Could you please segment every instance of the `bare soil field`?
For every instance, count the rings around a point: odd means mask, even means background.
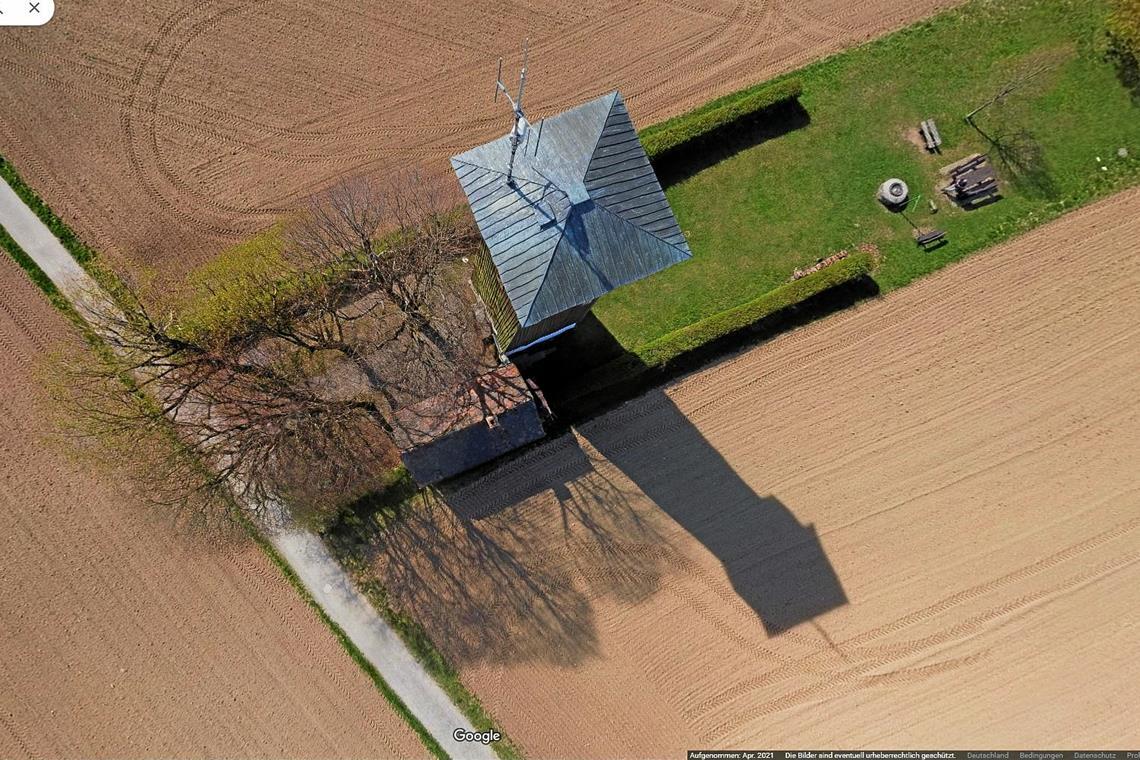
[[[189,536],[132,499],[104,473],[94,473],[46,442],[45,403],[35,375],[38,358],[71,331],[7,255],[0,254],[0,343],[3,389],[0,399],[0,605],[0,757],[424,757],[427,750],[264,555],[249,542],[216,544],[218,536]]]
[[[839,0],[654,0],[561,3],[347,2],[238,0],[122,2],[62,3],[46,28],[0,31],[0,149],[44,198],[91,245],[122,265],[152,268],[171,281],[220,250],[269,225],[309,194],[350,173],[384,174],[397,167],[418,166],[441,176],[449,171],[444,158],[509,130],[509,112],[491,98],[497,56],[507,57],[503,77],[516,77],[522,37],[531,38],[527,114],[538,119],[614,88],[621,90],[637,122],[643,126],[955,4],[957,0],[875,0],[853,4]]]
[[[752,349],[622,406],[454,491],[378,538],[375,567],[401,605],[421,620],[500,723],[533,757],[668,757],[692,747],[1126,747],[1140,743],[1140,727],[1130,709],[1140,698],[1140,434],[1140,191],[1130,191],[1071,215],[892,294]]]

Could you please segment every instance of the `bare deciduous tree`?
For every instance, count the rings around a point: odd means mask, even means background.
[[[990,106],[1004,102],[1013,93],[1024,88],[1040,76],[1055,67],[1051,61],[1039,61],[1015,71],[1007,80],[1005,80],[993,95],[965,116],[965,122],[972,124],[979,113]]]
[[[285,267],[247,282],[253,308],[244,309],[242,330],[218,336],[181,330],[175,318],[158,314],[136,290],[123,286],[114,303],[95,310],[94,323],[107,348],[91,359],[74,363],[67,373],[69,407],[80,414],[89,433],[122,441],[172,428],[176,443],[161,465],[161,477],[204,495],[234,488],[251,503],[272,503],[274,498],[321,509],[365,487],[393,454],[391,439],[401,421],[397,412],[422,399],[469,386],[488,361],[461,257],[480,244],[469,217],[444,209],[428,184],[409,174],[383,184],[361,179],[347,181],[314,198],[285,229]]]

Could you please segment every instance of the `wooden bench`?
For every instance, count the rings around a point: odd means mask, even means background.
[[[942,230],[932,230],[925,232],[920,232],[916,231],[915,236],[916,243],[921,247],[925,249],[929,246],[943,240],[946,236],[946,232]]]
[[[933,119],[921,121],[920,128],[920,133],[924,141],[927,150],[933,152],[937,152],[942,144],[942,140],[939,133],[936,125]]]
[[[980,181],[975,184],[959,189],[957,194],[961,197],[968,198],[990,192],[996,188],[996,178],[991,176]]]
[[[959,199],[959,205],[964,208],[972,208],[983,205],[988,202],[1000,199],[1000,192],[998,184],[994,183],[983,187],[976,188],[967,194],[961,195]]]
[[[948,195],[959,200],[969,199],[975,196],[990,193],[996,189],[997,177],[993,167],[987,163],[985,156],[978,156],[964,163],[953,170],[951,183],[940,189]]]

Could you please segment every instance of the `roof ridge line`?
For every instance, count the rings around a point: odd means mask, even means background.
[[[559,225],[560,234],[554,244],[552,254],[544,272],[541,282],[536,290],[524,321],[529,321],[550,271],[551,265],[565,236],[567,225],[574,212],[572,204],[571,209],[562,225]],[[605,129],[605,125],[613,111],[615,104],[620,97],[620,92],[616,89],[607,94],[612,98],[606,116],[602,121],[595,143],[589,154],[589,158],[585,163],[582,176],[578,181],[584,188],[585,184],[585,176],[592,162]],[[599,205],[591,196],[590,200],[595,206]]]
[[[665,240],[653,232],[638,225],[591,199],[596,208],[601,209],[614,218],[631,227],[636,231],[647,235],[657,240],[667,247],[674,250],[688,258],[692,258],[691,250],[686,251],[676,245]],[[550,270],[550,265],[557,254],[560,245],[565,235],[566,224],[559,226],[560,234],[554,248],[550,261],[547,266],[527,313],[526,319],[529,320]]]
[[[459,159],[457,156],[450,159],[454,166],[456,164],[468,166],[505,178],[507,176],[504,172],[494,169],[466,160]],[[530,318],[530,314],[533,312],[535,301],[539,292],[540,292],[549,272],[549,262],[538,287],[535,291],[534,297],[532,297],[530,305],[525,316],[518,318],[521,326]],[[557,251],[557,248],[565,234],[565,224],[559,226],[560,233],[554,245],[551,256],[551,261]],[[546,186],[531,179],[523,178],[522,182],[541,187]],[[515,312],[517,319],[520,315],[512,302],[512,310]],[[508,294],[508,302],[511,298]],[[490,252],[490,245],[487,250]],[[501,279],[501,272],[499,276]]]
[[[504,177],[507,176],[505,172],[465,160],[460,160],[453,156],[450,160],[455,164],[459,164],[472,167],[478,169]],[[533,179],[525,177],[520,178],[516,174],[514,179],[533,185],[544,186],[543,183],[538,182]]]
[[[610,215],[635,229],[648,235],[658,240],[665,245],[676,250],[692,259],[692,254],[691,249],[687,251],[683,250],[675,244],[671,243],[655,233],[643,227],[638,225],[614,211],[595,201],[595,206],[603,210]],[[680,230],[679,223],[678,228],[684,239],[684,233]]]
[[[547,263],[541,280],[537,288],[534,292],[531,302],[524,320],[520,320],[520,324],[529,322],[531,315],[551,269],[551,265],[565,236],[567,223],[573,213],[573,207],[567,216],[563,223],[557,226],[559,230],[559,234],[553,246],[550,259]]]

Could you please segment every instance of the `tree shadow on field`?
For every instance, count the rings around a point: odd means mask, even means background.
[[[1049,200],[1056,199],[1061,194],[1052,175],[1052,168],[1047,159],[1044,148],[1033,132],[1024,127],[1003,123],[984,129],[978,124],[970,124],[989,145],[993,155],[1009,177],[1011,182],[1028,196]]]
[[[541,662],[570,667],[598,655],[600,644],[595,604],[606,599],[628,609],[657,593],[666,574],[692,565],[678,544],[678,525],[719,560],[733,588],[770,637],[847,603],[846,596],[812,525],[803,525],[777,497],[757,495],[662,391],[656,389],[620,409],[586,424],[579,432],[591,449],[588,453],[570,433],[488,473],[477,481],[429,496],[403,519],[373,537],[370,556],[395,606],[421,623],[454,664]],[[667,621],[672,626],[701,625],[701,615]]]
[[[455,663],[541,661],[569,667],[597,654],[597,633],[593,602],[606,597],[634,604],[652,594],[660,583],[664,540],[620,486],[596,471],[571,434],[532,452],[541,462],[524,461],[507,464],[475,482],[447,492],[428,493],[402,519],[373,536],[369,555],[395,606],[422,624],[445,654]]]

